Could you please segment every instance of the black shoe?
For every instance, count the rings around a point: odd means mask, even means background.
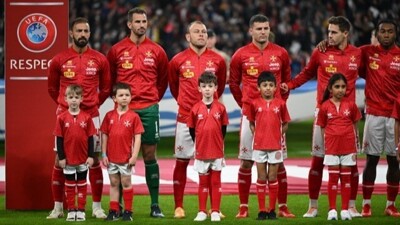
[[[130,221],[134,220],[132,218],[132,212],[127,210],[125,210],[122,215],[122,220],[125,221]]]
[[[261,211],[258,213],[258,217],[255,219],[260,220],[266,220],[268,217],[268,213],[265,211]]]
[[[152,204],[151,209],[150,216],[154,218],[164,218],[164,215],[161,210],[157,204],[153,205]]]
[[[276,220],[277,218],[276,214],[274,210],[271,210],[268,214],[268,219],[272,220]]]
[[[114,210],[109,210],[109,214],[108,214],[107,218],[104,219],[107,221],[115,221],[119,219],[118,217],[118,213]]]

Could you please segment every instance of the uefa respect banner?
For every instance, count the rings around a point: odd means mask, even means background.
[[[6,166],[6,209],[48,209],[52,207],[51,180],[51,173],[54,162],[54,138],[53,133],[55,122],[55,111],[56,105],[49,96],[47,90],[47,71],[51,60],[54,55],[68,47],[68,35],[69,1],[65,0],[52,1],[46,0],[35,1],[17,0],[5,0],[5,71],[6,93]]]

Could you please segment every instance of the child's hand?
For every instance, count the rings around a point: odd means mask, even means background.
[[[103,155],[102,159],[103,165],[106,167],[108,167],[109,163],[108,157],[106,156],[104,157]]]
[[[136,162],[136,158],[133,157],[133,156],[129,159],[128,166],[130,167],[134,167]]]
[[[94,159],[92,157],[88,157],[86,161],[86,164],[90,167],[92,167],[94,162]]]
[[[64,160],[59,160],[59,165],[61,168],[65,168],[66,166],[66,159],[62,159]]]

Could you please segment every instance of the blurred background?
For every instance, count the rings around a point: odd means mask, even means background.
[[[296,75],[306,63],[312,50],[317,43],[326,37],[327,19],[331,16],[343,15],[347,17],[353,25],[353,31],[351,37],[351,43],[357,46],[369,43],[372,29],[381,18],[392,18],[399,22],[400,8],[400,1],[392,0],[312,0],[308,1],[294,0],[156,0],[70,0],[70,20],[79,16],[87,17],[90,21],[92,33],[90,43],[93,48],[106,54],[112,45],[123,38],[128,34],[126,23],[128,9],[139,6],[145,8],[148,13],[148,19],[151,25],[147,36],[162,45],[170,58],[188,46],[184,37],[187,24],[194,20],[202,20],[208,28],[212,28],[218,36],[217,48],[231,55],[237,49],[250,41],[248,33],[248,23],[251,16],[260,13],[269,17],[272,30],[276,37],[274,42],[286,48],[292,58],[292,74]],[[4,7],[1,3],[0,30],[0,78],[4,78]]]

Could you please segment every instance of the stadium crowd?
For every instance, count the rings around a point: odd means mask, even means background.
[[[258,13],[264,14],[270,18],[270,24],[275,35],[276,43],[286,48],[292,60],[292,75],[297,74],[306,63],[313,48],[321,40],[326,37],[327,19],[334,15],[345,15],[353,25],[353,31],[350,39],[352,44],[358,46],[369,43],[371,30],[380,18],[392,18],[399,22],[400,8],[400,2],[391,0],[314,0],[310,1],[290,0],[239,0],[235,1],[223,0],[95,0],[70,0],[70,20],[80,16],[89,18],[92,32],[90,43],[93,48],[106,55],[111,46],[127,35],[126,16],[128,10],[137,6],[143,7],[147,10],[151,27],[149,35],[152,39],[162,45],[169,58],[186,48],[188,44],[184,38],[185,28],[189,22],[197,19],[203,21],[207,27],[213,29],[218,36],[217,48],[231,55],[237,49],[250,41],[248,30],[248,22],[251,16]],[[4,58],[4,36],[0,35],[0,60]],[[4,35],[4,9],[2,10],[0,20],[0,32]],[[0,64],[0,71],[4,71],[4,65],[3,60]],[[4,78],[4,72],[1,72],[0,78]]]

